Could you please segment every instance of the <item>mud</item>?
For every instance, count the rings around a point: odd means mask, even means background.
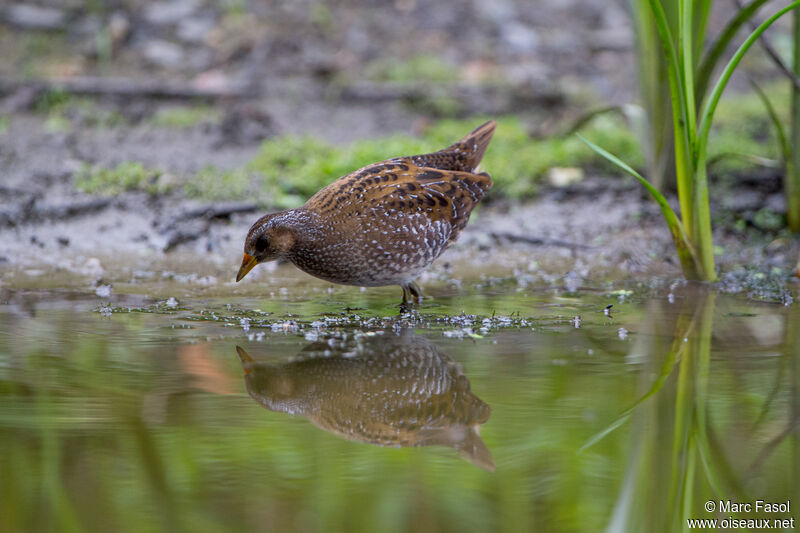
[[[232,284],[246,230],[260,213],[248,199],[232,204],[200,202],[177,194],[124,193],[113,197],[90,196],[74,190],[75,173],[86,164],[110,167],[129,160],[187,179],[209,164],[222,170],[238,168],[255,154],[263,137],[285,133],[308,134],[342,144],[361,138],[420,130],[434,115],[413,101],[431,90],[457,96],[457,115],[514,113],[540,135],[593,102],[627,102],[633,98],[632,30],[621,4],[600,5],[589,1],[528,3],[505,0],[488,9],[479,3],[396,2],[364,9],[357,3],[338,3],[310,18],[307,10],[280,4],[248,7],[250,17],[240,18],[215,4],[134,2],[113,12],[93,13],[52,4],[43,12],[10,9],[0,32],[0,46],[19,66],[29,59],[14,43],[22,31],[61,38],[60,62],[62,69],[87,78],[124,75],[137,80],[193,83],[192,87],[219,88],[232,84],[253,89],[249,98],[219,99],[155,98],[151,95],[94,94],[91,111],[67,118],[67,128],[53,127],[46,114],[35,111],[43,90],[15,77],[14,71],[0,67],[0,96],[5,119],[0,130],[0,286],[134,286],[157,279],[200,286],[209,291],[255,291],[258,284]],[[422,279],[423,283],[456,286],[462,283],[490,284],[510,279],[521,286],[542,284],[579,287],[584,280],[643,280],[680,278],[671,239],[656,207],[632,181],[592,174],[585,181],[566,187],[543,187],[535,199],[522,203],[498,200],[479,207],[461,238]],[[774,178],[745,181],[711,198],[726,198],[714,208],[719,266],[732,291],[766,284],[768,294],[785,291],[797,262],[798,243],[757,214],[764,205],[780,215],[780,194]],[[450,81],[402,81],[369,73],[403,64],[435,49]],[[150,119],[163,107],[201,103],[219,112],[219,118],[181,129],[154,125]],[[288,265],[259,267],[253,280],[305,283]],[[103,63],[90,43],[93,29],[106,25],[113,30],[110,63]],[[710,23],[714,30],[726,17],[717,12]],[[102,117],[119,117],[118,123],[105,124]],[[60,34],[47,33],[56,20]],[[44,16],[49,22],[43,25],[31,19]],[[169,64],[175,54],[187,61]]]
[[[126,193],[110,199],[96,199],[64,188],[58,195],[43,189],[31,195],[32,203],[6,205],[6,223],[0,227],[0,266],[3,287],[82,286],[100,287],[108,282],[124,291],[159,293],[159,287],[177,286],[210,294],[277,294],[279,289],[324,290],[329,285],[304,275],[289,265],[261,265],[245,283],[233,283],[247,229],[261,212],[251,203],[202,203],[174,195],[152,197],[144,193]],[[678,279],[681,275],[670,237],[657,206],[642,197],[638,184],[608,177],[594,177],[567,188],[544,188],[534,201],[525,203],[491,202],[477,210],[459,241],[434,264],[420,281],[427,287],[484,287],[510,282],[520,287],[557,286],[572,290],[608,279],[641,282]],[[738,230],[723,226],[717,228],[715,239],[721,253],[717,257],[726,290],[734,292],[758,291],[768,299],[781,300],[794,291],[791,274],[798,251],[798,241],[751,227]],[[24,213],[15,217],[14,208]]]

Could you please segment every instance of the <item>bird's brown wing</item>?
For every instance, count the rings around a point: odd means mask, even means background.
[[[401,211],[404,215],[422,214],[432,222],[443,220],[449,221],[454,230],[453,238],[465,227],[472,210],[492,184],[491,178],[488,173],[476,173],[445,170],[418,166],[406,161],[390,160],[368,166],[341,178],[320,191],[307,202],[306,208],[330,215],[332,211],[343,216],[360,216],[367,210],[384,214],[389,217]]]

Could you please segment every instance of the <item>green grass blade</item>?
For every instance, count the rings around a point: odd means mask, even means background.
[[[777,133],[783,159],[785,163],[789,161],[792,156],[791,147],[785,130],[775,109],[770,100],[758,84],[752,79],[750,79],[750,83],[766,108],[770,119]]]
[[[674,211],[669,205],[665,197],[642,176],[637,171],[615,156],[601,148],[582,136],[578,135],[581,140],[595,152],[638,180],[648,191],[655,200],[661,209],[673,238],[684,273],[689,279],[697,279],[697,257],[693,247],[687,236],[683,225]]]
[[[577,135],[582,142],[583,142],[599,155],[603,157],[638,180],[653,196],[661,207],[663,201],[663,208],[667,208],[677,219],[677,216],[668,204],[664,196],[656,189],[639,173],[627,164],[612,154],[600,147],[596,145],[581,135]]]
[[[777,159],[773,159],[757,155],[740,152],[722,152],[708,158],[707,163],[707,168],[711,169],[721,162],[727,159],[739,159],[747,162],[751,165],[774,169],[783,169],[783,161]]]
[[[624,117],[625,117],[623,105],[609,105],[590,110],[578,117],[568,129],[564,133],[559,135],[561,137],[568,137],[578,132],[599,116],[612,113],[618,113]]]
[[[667,60],[667,67],[673,116],[673,131],[674,139],[676,180],[683,219],[683,227],[688,234],[692,234],[694,223],[694,217],[691,207],[694,169],[692,162],[690,144],[686,129],[688,121],[685,102],[688,97],[694,98],[692,93],[687,94],[683,89],[680,64],[680,60],[665,12],[660,0],[649,0],[650,6]],[[690,272],[684,270],[688,277]]]
[[[648,0],[631,0],[631,15],[634,25],[636,41],[637,70],[642,108],[646,114],[644,129],[641,133],[637,132],[647,161],[647,176],[651,183],[660,190],[668,183],[675,179],[672,115],[666,58],[663,51]]]
[[[736,17],[732,18],[707,51],[703,56],[697,71],[695,90],[697,105],[702,102],[706,94],[707,89],[715,68],[725,51],[740,28],[754,16],[760,7],[764,5],[769,0],[754,0],[736,13]]]
[[[694,21],[693,28],[694,54],[695,63],[693,67],[696,73],[705,43],[705,37],[712,4],[714,0],[696,0],[693,17]]]
[[[725,67],[714,87],[701,115],[699,132],[697,142],[697,148],[694,157],[695,166],[705,164],[707,143],[712,118],[724,90],[731,76],[745,54],[765,30],[779,18],[791,10],[800,7],[800,0],[798,0],[781,9],[756,28],[740,46]]]
[[[692,198],[693,215],[696,219],[697,224],[689,233],[694,244],[699,253],[700,279],[714,280],[716,276],[714,264],[713,246],[708,199],[708,186],[706,162],[708,139],[713,116],[722,94],[730,78],[746,52],[767,28],[784,14],[800,5],[800,0],[798,0],[780,10],[755,29],[736,51],[723,70],[712,91],[700,117],[700,125],[698,129],[698,134],[691,157],[694,174],[694,194]]]
[[[685,96],[684,103],[684,113],[690,149],[693,151],[693,146],[696,135],[697,118],[696,114],[694,92],[694,61],[693,57],[694,47],[694,6],[692,0],[680,0],[679,4],[680,20],[680,40],[680,80],[682,92]]]
[[[790,125],[791,129],[791,156],[786,165],[786,174],[784,178],[784,192],[786,200],[788,225],[793,232],[800,233],[800,89],[793,85],[791,97]],[[800,11],[795,11],[793,17],[793,24],[792,39],[794,56],[792,63],[792,69],[795,75],[800,74]],[[797,269],[800,270],[800,264]]]
[[[715,282],[717,278],[715,266],[714,251],[711,222],[707,172],[707,168],[704,162],[696,168],[694,179],[694,194],[692,198],[692,207],[696,222],[694,233],[690,234],[691,241],[695,247],[699,261],[699,267],[700,275],[698,279]]]

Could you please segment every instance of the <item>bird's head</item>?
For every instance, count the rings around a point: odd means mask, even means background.
[[[285,256],[295,243],[295,238],[292,230],[282,223],[279,216],[282,213],[275,213],[261,218],[251,227],[245,240],[243,261],[236,277],[237,282],[244,278],[257,264],[278,259]]]

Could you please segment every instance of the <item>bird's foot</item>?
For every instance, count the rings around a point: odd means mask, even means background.
[[[403,299],[400,308],[402,313],[407,313],[412,311],[416,306],[422,302],[423,298],[420,288],[414,281],[401,286],[403,290]]]

